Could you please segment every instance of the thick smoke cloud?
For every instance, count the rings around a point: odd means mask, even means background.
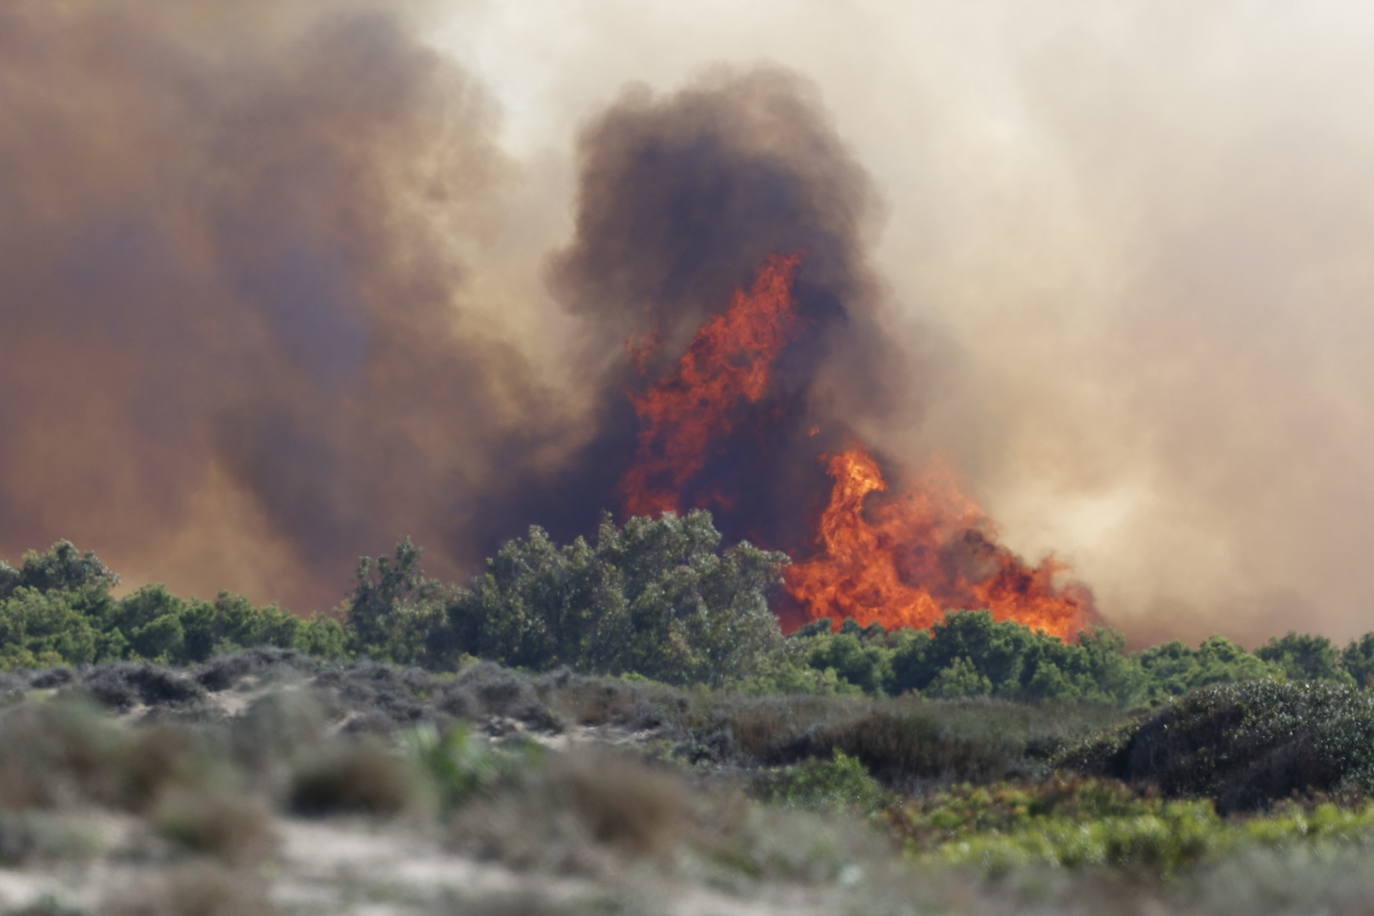
[[[406,18],[379,9],[329,5],[105,3],[19,2],[0,7],[5,64],[0,67],[0,274],[0,324],[6,344],[0,366],[0,556],[66,536],[98,551],[133,580],[152,575],[201,592],[229,586],[302,607],[328,607],[344,590],[356,555],[384,550],[403,532],[442,547],[433,558],[467,560],[482,546],[473,529],[471,493],[507,487],[536,434],[556,436],[526,356],[487,332],[496,324],[465,296],[464,240],[482,232],[509,166],[491,141],[492,107],[464,73],[416,39]]]
[[[816,454],[826,443],[841,441],[854,417],[879,412],[887,379],[900,369],[876,333],[873,311],[879,306],[874,276],[864,256],[878,213],[868,177],[845,149],[811,85],[797,75],[776,68],[717,70],[679,92],[658,97],[644,87],[633,87],[582,130],[574,239],[550,261],[549,282],[566,309],[583,320],[587,331],[585,364],[603,373],[601,432],[573,473],[582,477],[582,487],[605,504],[632,451],[638,426],[625,394],[649,385],[668,371],[708,316],[723,311],[735,290],[750,287],[752,279],[772,254],[797,254],[803,259],[794,288],[800,329],[775,368],[768,395],[761,402],[735,410],[735,431],[715,442],[706,469],[683,491],[683,505],[710,505],[725,532],[777,547],[810,549],[808,533],[831,487]],[[649,357],[633,371],[622,344],[653,342]],[[601,474],[599,485],[587,488],[585,473]]]
[[[944,369],[918,373],[865,435],[918,467],[932,450],[945,453],[1000,525],[1005,543],[1028,557],[1055,550],[1094,588],[1104,614],[1139,642],[1220,632],[1253,644],[1294,627],[1342,638],[1374,628],[1374,575],[1360,553],[1374,538],[1374,432],[1366,408],[1374,383],[1367,341],[1374,337],[1368,245],[1374,202],[1374,122],[1359,115],[1374,103],[1374,9],[1348,0],[1221,0],[1211,3],[922,0],[904,5],[871,0],[835,5],[707,0],[692,4],[562,1],[463,12],[451,44],[477,52],[478,71],[513,109],[506,136],[530,151],[557,142],[627,80],[676,87],[710,61],[771,60],[805,74],[821,91],[838,130],[885,200],[888,218],[870,256],[894,306],[880,320],[914,366]]]
[[[664,336],[665,351],[675,355],[707,315],[720,310],[734,288],[745,287],[770,254],[796,251],[805,257],[799,300],[812,319],[831,323],[871,297],[862,248],[873,222],[873,194],[866,175],[847,153],[815,97],[815,88],[781,69],[766,69],[741,74],[720,72],[666,99],[638,86],[582,131],[575,241],[552,263],[552,281],[571,311],[593,320],[599,344],[656,331]]]
[[[0,446],[1,550],[9,555],[63,536],[95,549],[137,581],[152,574],[201,593],[228,586],[305,608],[329,606],[346,587],[351,562],[408,532],[431,549],[431,569],[457,575],[502,539],[537,521],[562,538],[591,529],[600,511],[614,506],[638,427],[626,393],[647,383],[632,372],[623,343],[656,333],[662,342],[651,376],[678,356],[694,329],[777,251],[805,255],[797,286],[803,332],[778,369],[781,384],[765,405],[771,432],[741,424],[759,443],[729,443],[706,475],[740,498],[721,521],[734,534],[803,544],[798,482],[820,500],[828,489],[812,440],[789,466],[782,454],[848,397],[854,416],[874,404],[880,349],[867,316],[878,300],[862,250],[875,225],[874,191],[833,130],[811,86],[778,68],[716,73],[669,97],[632,89],[583,129],[577,151],[579,187],[572,238],[543,268],[556,302],[534,320],[501,318],[502,253],[488,261],[481,239],[499,225],[518,168],[493,143],[494,120],[484,94],[451,62],[417,40],[412,20],[373,7],[244,5],[235,16],[169,12],[150,2],[112,10],[96,4],[9,6],[0,30],[25,50],[5,70],[0,182],[13,196],[0,240],[7,339],[23,343],[0,368],[6,436]],[[576,344],[549,350],[547,317],[581,330]]]
[[[450,572],[532,520],[573,531],[602,505],[632,444],[622,339],[657,327],[666,359],[722,288],[747,279],[757,252],[679,254],[678,272],[660,244],[676,224],[637,224],[602,193],[637,173],[625,156],[647,137],[713,136],[734,163],[779,165],[772,179],[823,197],[825,220],[788,238],[832,238],[835,264],[808,266],[820,289],[856,291],[817,338],[819,376],[791,375],[806,413],[849,418],[894,461],[945,452],[1021,554],[1057,550],[1096,591],[1104,614],[1139,640],[1223,632],[1251,643],[1293,627],[1342,637],[1371,629],[1374,581],[1361,550],[1374,540],[1371,322],[1371,193],[1374,12],[1343,0],[1190,4],[933,0],[815,5],[799,16],[795,2],[660,4],[596,0],[444,5],[449,26],[424,33],[452,50],[503,106],[503,121],[465,72],[417,40],[417,16],[323,3],[18,2],[0,5],[0,542],[4,556],[64,535],[100,551],[132,580],[153,576],[205,592],[226,585],[307,607],[330,602],[346,581],[350,557],[412,532]],[[805,85],[777,75],[696,77],[711,64],[762,59],[805,75]],[[733,104],[693,103],[725,85],[755,87]],[[905,358],[863,358],[877,334]],[[820,166],[789,146],[817,140]],[[855,373],[871,365],[884,381],[875,389]],[[616,264],[616,244],[647,260]],[[769,97],[801,118],[771,116]]]

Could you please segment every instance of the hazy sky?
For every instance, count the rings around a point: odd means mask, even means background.
[[[555,467],[574,450],[606,387],[581,383],[586,352],[567,343],[588,329],[549,286],[549,264],[576,231],[579,134],[632,87],[662,99],[714,71],[778,64],[810,84],[822,137],[831,129],[871,181],[881,218],[856,229],[880,290],[863,314],[901,354],[863,431],[891,460],[919,469],[935,454],[961,470],[1011,546],[1033,561],[1054,550],[1095,590],[1104,615],[1138,641],[1223,633],[1253,643],[1294,628],[1343,638],[1374,629],[1374,417],[1374,55],[1374,5],[1282,0],[1006,0],[652,3],[632,0],[241,0],[232,4],[15,0],[0,7],[0,341],[20,340],[0,366],[0,558],[67,536],[98,550],[134,584],[152,578],[205,594],[223,586],[308,608],[346,591],[352,558],[409,532],[458,556],[489,504],[518,515],[521,477]],[[430,546],[439,573],[462,566]]]
[[[1223,631],[1250,640],[1299,627],[1342,636],[1374,629],[1374,571],[1363,557],[1374,540],[1374,431],[1369,404],[1374,393],[1374,118],[1374,8],[1354,2],[1045,2],[620,3],[556,1],[444,7],[434,35],[484,83],[501,109],[501,141],[532,173],[537,197],[569,206],[530,206],[551,243],[566,231],[572,188],[568,143],[581,121],[634,80],[667,92],[712,65],[778,62],[811,79],[887,206],[876,259],[892,300],[892,331],[919,357],[946,367],[934,383],[922,373],[909,420],[871,433],[916,462],[929,450],[953,455],[1013,546],[1033,556],[1052,548],[1072,561],[1113,621],[1141,637]]]

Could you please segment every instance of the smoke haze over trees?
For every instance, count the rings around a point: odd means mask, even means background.
[[[1371,540],[1370,465],[1367,238],[1373,130],[1348,114],[1368,107],[1370,15],[1335,2],[1249,15],[1241,2],[1170,14],[1144,2],[1106,9],[1066,1],[1038,10],[932,2],[899,13],[877,4],[795,18],[780,4],[706,5],[688,22],[666,7],[548,8],[533,16],[481,5],[450,11],[419,3],[58,4],[24,0],[0,8],[0,335],[0,555],[66,537],[100,552],[134,587],[155,577],[208,597],[227,587],[306,611],[334,605],[356,559],[411,533],[436,573],[456,577],[533,522],[563,538],[593,530],[634,440],[624,342],[657,330],[666,360],[774,247],[809,251],[798,294],[811,336],[781,370],[793,436],[815,418],[843,417],[902,469],[950,452],[1020,553],[1059,550],[1097,591],[1107,618],[1139,640],[1223,633],[1255,643],[1296,626],[1344,639],[1361,632],[1374,587],[1359,547]],[[820,466],[770,479],[769,452],[742,475],[785,528],[790,492],[824,483]]]

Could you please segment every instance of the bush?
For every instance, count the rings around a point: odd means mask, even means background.
[[[210,856],[231,864],[243,864],[263,860],[275,850],[277,843],[269,811],[257,800],[243,798],[221,792],[181,791],[167,795],[152,814],[152,821],[157,834],[180,849],[193,854]]]
[[[492,792],[496,787],[513,780],[540,760],[542,749],[539,745],[528,743],[521,745],[519,750],[497,749],[476,740],[465,726],[458,724],[442,732],[430,724],[422,726],[405,735],[404,743],[421,772],[428,777],[444,810],[455,808],[479,793]]]
[[[344,814],[364,814],[374,816],[392,816],[400,813],[417,800],[416,774],[406,760],[392,752],[369,742],[358,743],[328,748],[297,771],[288,792],[287,805],[294,813],[315,817]]]
[[[1030,828],[1007,833],[989,833],[939,847],[930,857],[947,864],[975,865],[994,874],[1026,866],[1087,867],[1125,867],[1165,875],[1195,865],[1225,841],[1218,818],[1208,803],[1175,801],[1157,804],[1154,811],[1127,817],[1112,817],[1083,821],[1055,818],[1038,819]]]
[[[1341,667],[1337,652],[1330,640],[1323,636],[1300,634],[1291,631],[1284,636],[1272,638],[1254,653],[1256,657],[1275,666],[1292,680],[1329,680],[1347,683],[1354,683],[1351,674]]]
[[[271,916],[279,911],[269,900],[262,881],[252,879],[241,873],[217,865],[198,863],[173,869],[135,881],[130,886],[117,888],[102,904],[99,912],[108,916]]]
[[[995,732],[955,730],[942,720],[938,707],[926,706],[880,708],[858,719],[817,729],[804,743],[811,755],[830,755],[838,751],[858,759],[877,777],[894,786],[909,787],[926,781],[983,780],[1004,776],[1020,769],[1024,758],[1025,745],[1013,735]]]
[[[989,784],[959,783],[929,794],[910,797],[884,812],[888,826],[912,852],[928,852],[943,845],[968,840],[979,834],[992,833],[1005,834],[1034,829],[1049,819],[1083,822],[1112,818],[1127,818],[1157,812],[1159,803],[1124,784],[1111,780],[1056,776],[1042,782],[1000,782]]]
[[[1199,795],[1214,798],[1222,811],[1254,809],[1297,792],[1324,792],[1352,786],[1364,791],[1374,786],[1374,696],[1347,686],[1323,682],[1313,683],[1267,680],[1204,687],[1170,703],[1156,714],[1100,736],[1069,751],[1061,759],[1065,765],[1126,780],[1153,783],[1168,795]]]
[[[791,766],[761,771],[751,779],[751,791],[765,801],[792,806],[826,809],[849,808],[866,813],[877,811],[887,800],[888,794],[881,784],[873,778],[861,762],[837,749],[831,759],[814,758]]]
[[[540,528],[532,527],[526,538],[507,542],[487,564],[485,573],[448,603],[443,626],[428,637],[431,664],[452,666],[462,652],[514,666],[545,670],[565,665],[582,671],[611,674],[635,673],[664,683],[717,685],[750,677],[782,643],[777,621],[767,605],[766,592],[778,583],[786,555],[762,551],[744,542],[723,551],[709,513],[695,510],[684,517],[632,518],[620,529],[607,516],[602,520],[594,546],[581,538],[566,546],[556,546]]]
[[[204,698],[205,690],[193,680],[178,673],[148,664],[126,663],[100,666],[89,671],[80,684],[80,690],[102,705],[125,713],[137,705],[160,706],[195,702]]]
[[[597,843],[612,846],[625,856],[656,856],[668,852],[679,840],[688,820],[688,798],[685,783],[673,774],[657,771],[629,758],[603,751],[579,750],[558,757],[550,770],[550,787],[555,804],[565,808],[575,815],[588,836]]]

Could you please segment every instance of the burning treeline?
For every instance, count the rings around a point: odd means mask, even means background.
[[[883,295],[863,254],[875,221],[875,194],[804,80],[778,70],[715,73],[669,98],[632,88],[581,133],[574,238],[548,258],[547,285],[562,320],[582,330],[563,350],[575,397],[552,386],[520,334],[496,332],[495,307],[476,297],[482,236],[511,168],[489,137],[488,106],[462,72],[419,42],[396,15],[357,7],[303,16],[245,3],[229,24],[147,3],[116,12],[100,3],[17,3],[0,8],[0,180],[8,207],[0,238],[6,358],[0,365],[0,550],[10,553],[63,536],[96,548],[124,569],[161,571],[178,587],[255,589],[303,608],[331,604],[358,553],[375,553],[404,531],[430,546],[431,564],[455,574],[533,521],[562,538],[589,530],[604,507],[639,513],[706,506],[726,535],[791,552],[784,620],[830,615],[924,627],[949,608],[984,607],[1066,637],[1096,617],[1086,591],[1056,585],[1053,560],[1031,568],[997,543],[992,525],[946,474],[882,465],[857,432],[921,393],[928,369],[892,351],[882,331]]]
[[[807,558],[786,570],[786,589],[796,609],[809,619],[853,620],[893,627],[929,628],[953,608],[988,608],[999,619],[1011,619],[1064,638],[1071,638],[1096,619],[1090,594],[1081,585],[1056,586],[1055,575],[1062,567],[1051,557],[1032,569],[995,541],[995,532],[980,508],[960,490],[956,476],[947,470],[925,473],[913,490],[882,501],[887,485],[877,460],[859,444],[822,456],[833,485],[828,503],[816,521],[814,545],[793,535],[792,553]],[[705,471],[708,457],[741,420],[756,422],[764,436],[783,413],[766,405],[773,365],[798,331],[790,285],[802,258],[772,256],[748,292],[737,291],[728,309],[706,321],[673,371],[632,398],[641,426],[635,458],[620,484],[625,508],[630,515],[682,510],[682,493]],[[695,489],[694,503],[730,513],[738,499],[721,486],[759,487],[763,481],[710,481]],[[818,439],[821,429],[813,425],[807,436]],[[734,464],[729,455],[718,461]]]

